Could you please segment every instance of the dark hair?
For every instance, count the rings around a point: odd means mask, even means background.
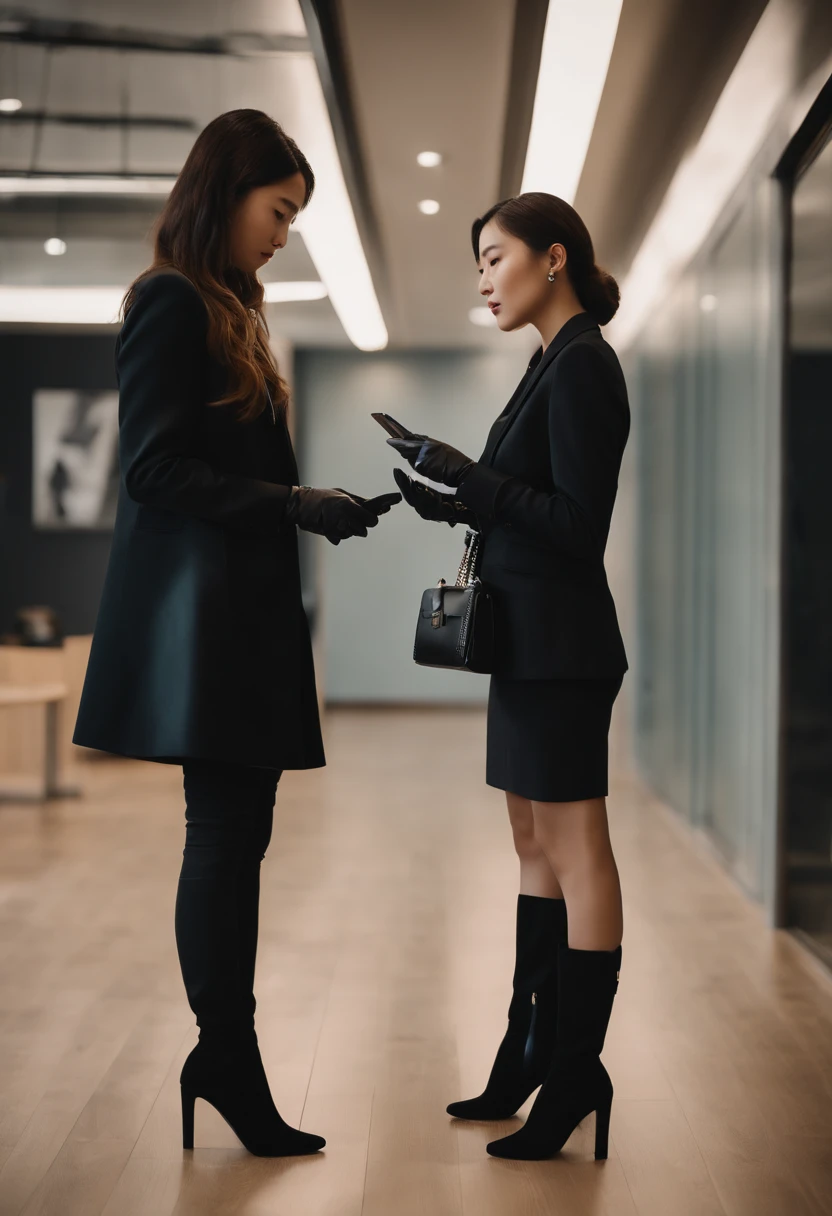
[[[544,253],[555,243],[564,245],[567,257],[566,269],[571,283],[584,309],[601,325],[608,323],[616,313],[620,298],[618,284],[612,276],[596,265],[593,245],[589,232],[577,212],[561,198],[542,192],[530,192],[498,202],[472,224],[472,242],[475,259],[479,260],[479,240],[483,227],[494,218],[500,229],[521,240],[536,252]]]
[[[131,286],[124,299],[125,317],[135,301],[137,286],[146,276],[162,267],[174,267],[190,280],[204,300],[209,316],[208,341],[210,352],[230,370],[228,393],[211,405],[237,404],[239,419],[249,421],[265,409],[265,392],[268,387],[276,407],[285,410],[290,396],[268,343],[268,328],[263,311],[264,289],[256,274],[244,272],[230,265],[230,225],[235,208],[251,190],[283,180],[300,171],[306,184],[304,207],[314,190],[314,175],[304,155],[277,122],[261,111],[241,108],[222,114],[206,126],[195,141],[156,224],[153,263]]]

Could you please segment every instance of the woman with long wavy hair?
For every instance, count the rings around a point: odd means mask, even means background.
[[[305,156],[275,121],[257,110],[236,110],[213,120],[197,138],[157,223],[153,263],[128,290],[118,345],[120,493],[112,547],[74,738],[76,744],[127,756],[182,765],[186,811],[186,838],[175,908],[176,941],[187,995],[199,1027],[199,1041],[184,1063],[181,1078],[184,1147],[192,1149],[194,1101],[199,1096],[217,1108],[251,1153],[266,1156],[306,1154],[324,1147],[323,1138],[288,1127],[275,1108],[261,1060],[254,1024],[260,864],[270,840],[277,782],[282,771],[324,765],[309,628],[301,602],[297,528],[324,535],[331,543],[366,535],[399,494],[368,501],[342,491],[301,486],[287,423],[288,391],[269,346],[258,270],[286,244],[290,224],[311,198],[315,179]]]
[[[504,791],[520,869],[513,993],[507,1028],[483,1094],[450,1104],[447,1112],[460,1119],[504,1120],[541,1087],[524,1127],[488,1145],[490,1155],[507,1158],[541,1159],[558,1153],[581,1118],[596,1111],[595,1157],[605,1158],[613,1088],[600,1056],[618,982],[623,927],[621,890],[607,822],[608,736],[612,709],[628,665],[604,566],[604,555],[630,421],[626,384],[616,356],[599,331],[617,311],[619,294],[615,280],[597,266],[590,234],[574,209],[556,196],[532,192],[498,203],[473,223],[472,242],[483,294],[502,332],[532,325],[542,341],[509,403],[494,422],[479,461],[425,435],[388,440],[418,472],[457,491],[444,495],[396,470],[396,479],[408,501],[424,519],[465,524],[481,532],[481,578],[494,596],[496,644],[488,707],[486,783]]]

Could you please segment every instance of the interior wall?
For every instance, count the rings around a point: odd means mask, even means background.
[[[301,476],[307,484],[341,487],[368,497],[397,488],[392,476],[393,466],[408,467],[386,443],[386,433],[369,417],[374,410],[390,413],[410,429],[442,438],[475,457],[481,454],[490,425],[502,409],[524,371],[529,355],[515,350],[511,353],[426,351],[365,354],[355,351],[296,351],[295,368],[302,459]],[[414,632],[422,591],[443,577],[449,582],[455,578],[464,543],[464,529],[421,520],[404,502],[393,509],[366,538],[356,538],[331,547],[323,538],[310,538],[317,557],[327,697],[330,702],[485,702],[489,677],[418,667],[412,658]]]
[[[74,531],[40,530],[32,527],[32,397],[37,389],[80,389],[94,392],[116,390],[114,363],[115,333],[102,335],[44,333],[0,333],[0,365],[4,371],[0,391],[0,576],[0,633],[10,629],[16,609],[23,605],[48,605],[56,611],[67,634],[88,634],[93,630],[111,543],[110,531]]]

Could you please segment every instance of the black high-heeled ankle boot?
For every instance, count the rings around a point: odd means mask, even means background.
[[[449,1114],[459,1119],[486,1121],[510,1118],[546,1078],[554,1050],[558,1000],[557,952],[559,945],[567,941],[566,901],[520,894],[517,903],[516,940],[516,960],[513,981],[513,995],[508,1014],[508,1028],[500,1045],[484,1092],[475,1098],[453,1102],[446,1108]]]
[[[606,1159],[613,1088],[610,1078],[600,1059],[618,981],[621,963],[621,945],[612,951],[584,951],[562,946],[559,952],[559,1003],[556,1047],[551,1067],[524,1126],[517,1132],[488,1144],[487,1150],[491,1156],[513,1159],[536,1160],[552,1157],[561,1150],[581,1120],[594,1111],[596,1115],[595,1159]]]
[[[180,1078],[183,1128],[183,1149],[194,1149],[194,1108],[197,1097],[212,1105],[226,1121],[249,1152],[262,1157],[305,1155],[317,1152],[326,1142],[323,1137],[292,1128],[282,1119],[272,1099],[254,1031],[235,1032],[229,1029],[217,1037],[201,1035],[199,1042],[185,1061]]]

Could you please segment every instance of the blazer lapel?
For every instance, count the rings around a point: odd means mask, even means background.
[[[492,464],[498,450],[518,415],[524,403],[549,366],[564,347],[580,334],[597,327],[597,323],[588,313],[582,312],[573,317],[563,325],[540,359],[533,373],[520,392],[508,403],[506,420],[487,459],[488,464]]]
[[[531,358],[526,372],[519,382],[508,402],[498,417],[490,430],[484,450],[480,458],[480,462],[489,462],[492,452],[496,445],[505,422],[519,396],[525,391],[527,380],[532,372],[532,368],[536,360],[539,360],[540,352],[539,349]]]

